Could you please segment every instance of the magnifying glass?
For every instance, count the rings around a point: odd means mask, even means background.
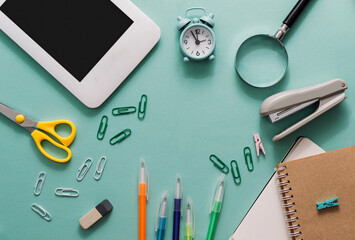
[[[283,22],[282,26],[278,30],[275,35],[260,34],[252,36],[244,41],[239,48],[236,55],[235,64],[236,70],[241,79],[252,86],[262,88],[269,87],[279,82],[286,74],[288,66],[288,55],[285,46],[281,40],[292,26],[306,6],[310,0],[299,0]]]

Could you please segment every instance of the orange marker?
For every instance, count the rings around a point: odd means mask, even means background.
[[[138,192],[139,198],[139,240],[146,240],[146,204],[148,200],[149,190],[149,178],[147,168],[144,159],[141,158],[139,164],[139,194]]]

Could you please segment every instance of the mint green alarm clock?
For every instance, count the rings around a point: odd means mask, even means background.
[[[183,61],[187,62],[191,60],[194,61],[201,61],[207,59],[211,61],[215,58],[213,54],[215,47],[215,35],[212,29],[214,27],[213,14],[207,15],[205,9],[201,7],[195,7],[186,9],[184,19],[180,16],[177,18],[178,22],[177,26],[179,31],[182,31],[180,37],[180,48],[184,56]],[[200,19],[196,18],[190,19],[186,17],[187,13],[192,10],[201,10],[205,13]]]

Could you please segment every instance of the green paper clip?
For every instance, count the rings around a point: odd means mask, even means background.
[[[109,143],[112,145],[117,144],[115,143],[119,143],[131,135],[131,131],[130,129],[126,129],[116,135],[110,139]]]
[[[101,119],[99,127],[97,134],[97,138],[98,140],[102,140],[104,138],[105,134],[108,124],[108,118],[105,114]]]
[[[232,176],[233,176],[233,179],[236,185],[242,184],[241,183],[241,177],[237,161],[236,160],[232,160],[230,163]],[[233,163],[235,163],[235,167],[233,167]]]
[[[148,99],[146,95],[144,93],[141,97],[141,99],[139,103],[138,112],[138,119],[143,120],[145,116],[147,104]],[[142,107],[143,105],[143,109]]]
[[[229,170],[228,166],[215,155],[213,154],[211,154],[209,158],[212,162],[214,165],[216,167],[222,171],[222,172],[226,174],[230,171]]]
[[[253,161],[251,151],[249,147],[245,147],[243,151],[244,153],[245,162],[249,171],[253,171],[254,169]]]
[[[123,115],[133,113],[137,112],[136,111],[136,107],[132,106],[128,106],[130,107],[120,107],[112,109],[112,113],[114,116]]]

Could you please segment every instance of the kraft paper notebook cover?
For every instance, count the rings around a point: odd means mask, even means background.
[[[283,201],[287,218],[289,222],[287,227],[290,235],[293,239],[314,240],[351,240],[355,238],[355,146],[350,147],[297,160],[289,162],[278,164],[277,169],[281,197],[288,200]],[[338,196],[338,206],[329,207],[321,210],[317,210],[317,203],[329,200]]]
[[[277,175],[275,172],[266,184],[264,188],[259,195],[229,240],[288,240],[288,233],[286,229],[286,225],[277,185]],[[286,162],[326,152],[313,142],[307,138],[299,137],[290,148],[284,157],[281,162]]]

